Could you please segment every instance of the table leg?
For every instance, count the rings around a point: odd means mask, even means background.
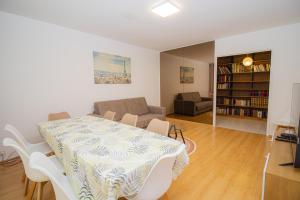
[[[174,130],[175,136],[175,140],[177,140],[177,135],[178,137],[177,133],[177,130],[174,124]]]
[[[185,144],[185,140],[181,129],[179,129],[184,145]]]
[[[175,140],[177,138],[177,134],[175,125],[171,125],[169,129],[168,136],[169,137],[173,138],[171,136],[172,129],[174,129],[175,136]]]
[[[172,130],[173,126],[173,125],[171,125],[168,132],[168,136],[169,138]]]

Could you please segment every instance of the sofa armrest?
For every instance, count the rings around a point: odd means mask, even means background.
[[[212,101],[214,100],[210,97],[201,97],[201,101]]]
[[[191,101],[175,100],[174,103],[174,112],[177,114],[181,114],[194,115],[195,109],[195,102]]]
[[[148,105],[148,106],[150,113],[156,114],[160,114],[164,116],[165,118],[166,114],[166,108],[165,107],[155,106]]]

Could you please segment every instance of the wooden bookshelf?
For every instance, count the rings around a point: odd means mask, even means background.
[[[271,62],[271,51],[261,52],[247,54],[253,58],[253,65],[247,67],[242,65],[242,59],[248,55],[237,55],[217,58],[217,70],[218,71],[217,78],[217,115],[243,118],[260,119],[264,120],[267,119],[268,111],[269,82],[270,78]]]

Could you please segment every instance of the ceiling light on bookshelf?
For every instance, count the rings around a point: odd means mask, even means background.
[[[253,64],[253,60],[252,57],[248,56],[246,56],[243,60],[242,62],[244,66],[251,66]]]
[[[157,5],[152,8],[152,12],[156,13],[157,14],[162,17],[166,17],[176,13],[179,12],[179,8],[171,2],[170,1],[166,1],[162,3]]]

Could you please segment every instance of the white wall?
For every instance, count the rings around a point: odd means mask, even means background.
[[[142,96],[146,97],[148,103],[154,105],[160,105],[160,69],[159,52],[135,46],[88,34],[11,14],[0,12],[0,95],[0,141],[6,134],[3,130],[4,124],[10,123],[16,126],[25,136],[29,140],[35,142],[40,140],[36,127],[37,123],[47,120],[47,114],[51,112],[67,111],[73,116],[78,116],[85,115],[92,112],[93,102],[103,100]],[[131,57],[132,75],[132,84],[118,85],[98,85],[94,84],[93,73],[93,57],[92,53],[94,50],[129,57]],[[0,150],[3,148],[1,141]]]
[[[269,113],[267,131],[268,134],[272,134],[274,130],[273,122],[284,119],[289,121],[292,91],[292,86],[294,82],[300,82],[300,23],[296,24],[285,26],[254,32],[234,36],[215,40],[215,64],[217,57],[224,56],[255,52],[270,50],[272,51],[271,62],[269,109]],[[216,87],[215,89],[215,95],[216,93]]]
[[[185,58],[165,53],[161,53],[161,73],[160,71],[161,79],[161,105],[166,107],[167,114],[174,113],[174,100],[175,96],[179,93],[186,92],[193,92],[198,91],[202,97],[209,97],[209,63],[203,62],[196,60]],[[194,83],[190,84],[180,84],[180,66],[194,67]]]

